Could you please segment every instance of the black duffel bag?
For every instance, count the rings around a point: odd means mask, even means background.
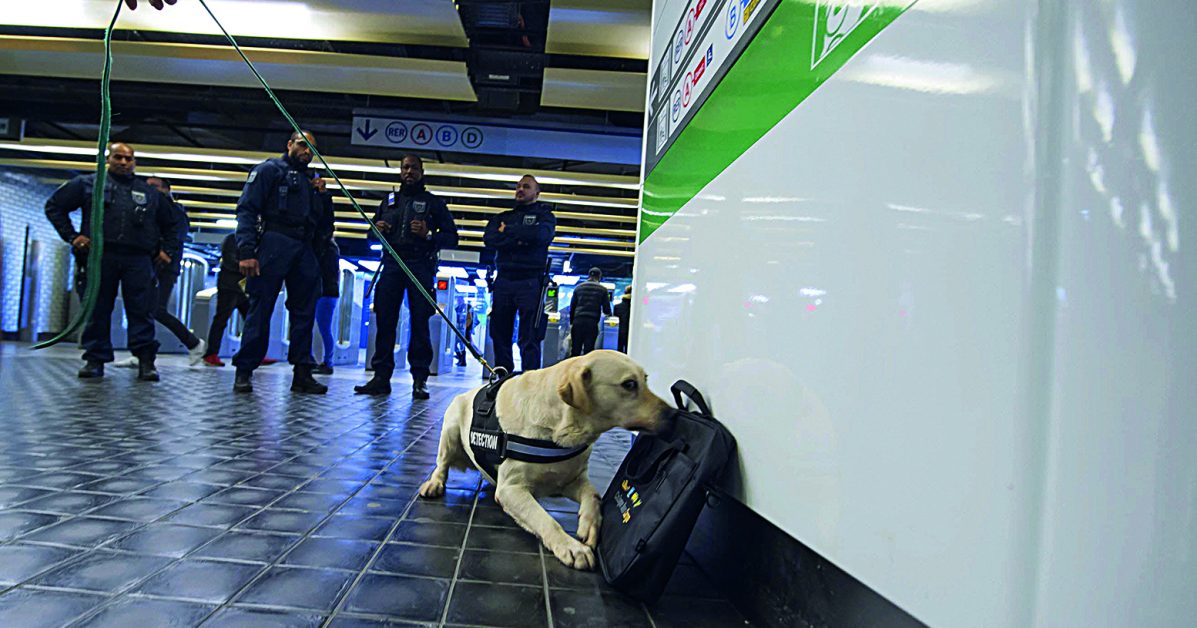
[[[659,435],[639,434],[603,497],[601,506],[602,520],[598,553],[604,577],[615,589],[642,601],[652,602],[659,598],[674,571],[712,486],[723,473],[734,452],[736,442],[725,427],[713,417],[703,398],[691,384],[680,379],[671,388],[678,407],[673,428],[667,433]],[[689,398],[697,406],[697,412],[687,411],[683,397]]]

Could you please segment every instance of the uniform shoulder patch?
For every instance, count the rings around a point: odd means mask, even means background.
[[[256,179],[258,172],[257,170],[253,170],[255,171],[251,171],[247,180],[247,183],[253,183]]]

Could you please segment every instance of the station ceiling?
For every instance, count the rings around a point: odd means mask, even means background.
[[[430,116],[446,120],[639,136],[643,121],[651,0],[207,0],[211,8],[240,43],[300,123],[316,132],[323,152],[334,157],[349,189],[371,206],[397,184],[396,151],[351,143],[354,115]],[[114,37],[113,138],[135,144],[143,156],[140,172],[155,170],[173,178],[181,199],[193,209],[200,227],[215,231],[225,228],[248,164],[280,152],[290,130],[198,3],[185,0],[163,11],[123,11]],[[32,169],[50,183],[91,167],[86,152],[96,133],[102,33],[117,0],[41,0],[8,4],[0,14],[0,90],[9,95],[2,113],[25,121],[25,139],[0,145],[0,166]],[[424,150],[431,187],[446,196],[462,225],[464,247],[478,246],[485,218],[509,202],[515,176],[529,170],[550,181],[544,188],[563,219],[555,251],[627,259],[633,251],[639,166],[563,158],[551,159]],[[348,205],[338,204],[338,235],[351,241],[363,239],[365,226]]]

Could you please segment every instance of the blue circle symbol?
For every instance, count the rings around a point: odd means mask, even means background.
[[[740,21],[740,3],[733,0],[729,4],[729,8],[727,18],[727,23],[725,27],[725,34],[727,39],[731,39],[736,35]]]
[[[461,133],[461,142],[466,148],[475,149],[482,145],[484,139],[483,131],[475,127],[466,127]]]
[[[433,137],[433,132],[430,126],[424,123],[420,123],[413,126],[411,131],[412,141],[421,146],[426,145],[432,141]]]
[[[387,127],[385,133],[388,140],[393,143],[401,143],[407,139],[408,133],[408,128],[401,122],[392,122]]]
[[[673,122],[677,122],[682,108],[682,93],[679,88],[675,93],[671,110],[672,118]]]
[[[443,147],[447,148],[453,146],[457,142],[459,135],[458,130],[454,127],[450,125],[443,125],[437,129],[436,134],[437,143]]]

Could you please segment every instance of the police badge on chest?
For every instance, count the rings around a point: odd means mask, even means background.
[[[523,219],[523,224],[526,226],[532,226],[536,225],[538,221],[538,217],[535,215],[525,215]]]

